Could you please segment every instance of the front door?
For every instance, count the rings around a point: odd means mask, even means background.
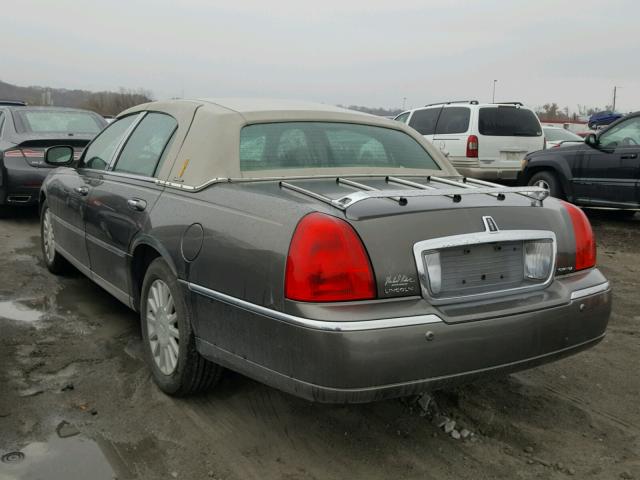
[[[129,290],[128,260],[131,242],[137,233],[145,228],[149,220],[149,215],[163,188],[155,183],[155,175],[163,163],[165,153],[177,126],[176,120],[166,113],[147,112],[137,124],[112,163],[105,171],[93,172],[86,219],[86,230],[87,246],[94,280],[126,303]]]
[[[600,135],[597,148],[591,148],[586,152],[584,177],[588,180],[587,202],[594,205],[618,207],[638,207],[640,200],[638,193],[638,182],[640,175],[640,117],[632,117],[607,130]]]
[[[50,207],[54,215],[54,228],[57,247],[82,266],[89,268],[89,259],[85,236],[85,220],[87,209],[87,200],[92,187],[92,172],[104,170],[111,161],[114,154],[134,120],[134,117],[127,117],[111,124],[104,130],[89,144],[79,162],[77,169],[70,168],[65,170],[63,175],[56,175],[56,181],[49,186],[49,195]]]

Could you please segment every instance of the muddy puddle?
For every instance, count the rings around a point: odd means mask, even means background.
[[[82,434],[72,425],[66,422],[61,422],[55,432],[46,441],[29,443],[19,450],[8,452],[2,452],[0,467],[0,480],[33,480],[37,479],[58,480],[80,479],[105,480],[112,480],[118,476],[100,445]]]
[[[34,302],[28,301],[0,301],[0,318],[21,322],[34,323],[41,319],[43,315],[43,311],[35,307]]]

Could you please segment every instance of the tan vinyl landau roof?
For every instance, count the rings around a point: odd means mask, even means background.
[[[201,185],[213,179],[236,179],[322,175],[389,174],[406,174],[427,175],[436,173],[450,175],[458,175],[445,157],[416,131],[402,123],[380,117],[322,104],[282,100],[238,98],[160,101],[142,104],[122,112],[118,117],[141,111],[155,111],[168,113],[177,119],[179,125],[165,162],[158,175],[158,179],[193,187]],[[317,168],[253,171],[244,173],[240,171],[239,158],[240,130],[245,125],[258,123],[281,122],[284,121],[322,121],[364,124],[391,128],[405,132],[418,141],[440,165],[443,171],[415,169],[379,168]]]

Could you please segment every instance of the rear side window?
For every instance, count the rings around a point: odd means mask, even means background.
[[[433,135],[436,129],[436,125],[441,108],[430,108],[432,109],[419,110],[415,110],[408,124],[423,135]]]
[[[396,117],[395,120],[404,123],[406,123],[409,115],[410,115],[410,112],[406,112],[406,113],[401,114]]]
[[[542,136],[542,130],[538,120],[534,113],[529,109],[506,106],[480,108],[479,114],[479,133],[488,136],[516,136],[531,137]]]
[[[160,165],[160,161],[167,146],[177,126],[176,120],[168,114],[152,112],[147,114],[137,126],[129,138],[120,155],[115,166],[114,171],[149,177],[153,177]]]
[[[435,133],[438,134],[450,134],[463,133],[468,132],[470,115],[470,109],[465,107],[445,107],[442,111],[438,120]]]
[[[282,169],[361,167],[400,168],[429,169],[439,170],[440,168],[430,155],[415,139],[403,132],[393,129],[366,125],[326,122],[283,122],[277,123],[248,125],[242,128],[240,138],[240,167],[242,171]]]
[[[16,130],[20,133],[37,133],[90,134],[94,135],[98,133],[106,123],[100,119],[97,115],[89,112],[57,110],[29,110],[21,109],[14,111],[14,117],[16,120]]]

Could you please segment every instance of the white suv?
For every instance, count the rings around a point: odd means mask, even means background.
[[[541,124],[535,113],[521,103],[517,102],[489,104],[481,104],[475,100],[433,104],[401,113],[394,119],[410,125],[447,155],[454,166],[462,175],[475,178],[495,180],[500,179],[516,179],[521,169],[521,162],[527,153],[545,148],[545,141]]]

